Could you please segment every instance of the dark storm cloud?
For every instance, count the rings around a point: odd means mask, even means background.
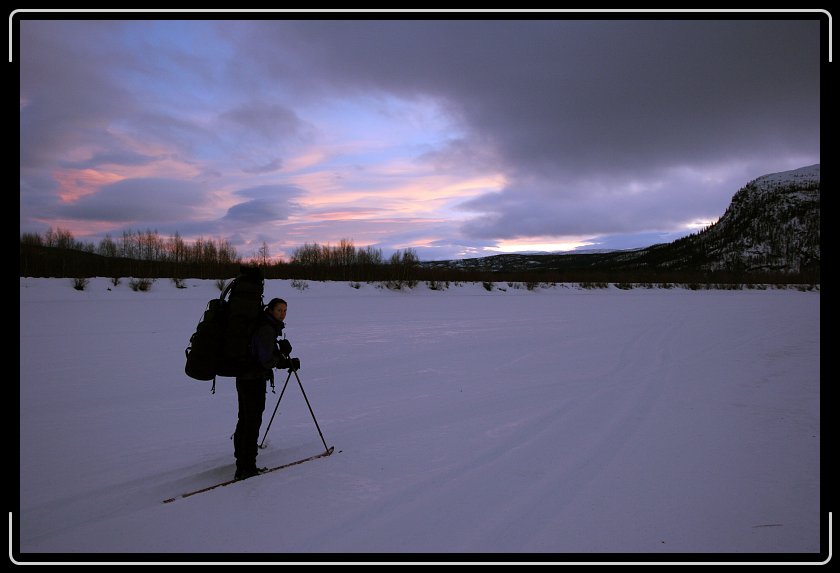
[[[678,161],[720,158],[749,144],[815,149],[814,128],[818,128],[820,51],[818,22],[814,21],[550,21],[268,22],[250,31],[250,52],[276,48],[279,60],[291,51],[304,62],[311,83],[320,78],[324,86],[358,86],[406,95],[431,94],[443,97],[473,133],[486,135],[495,142],[512,169],[543,167],[550,171],[560,167],[568,170],[636,167],[641,161],[661,165]],[[275,57],[258,61],[266,73],[296,78],[302,71],[274,67]]]
[[[248,27],[248,37],[240,38],[249,53],[272,49],[279,58],[251,60],[268,79],[301,79],[294,85],[322,95],[338,89],[377,90],[410,98],[421,94],[436,97],[466,134],[458,146],[495,159],[511,183],[501,194],[492,194],[466,205],[484,212],[481,218],[465,226],[465,232],[486,237],[586,232],[587,224],[604,231],[672,225],[676,219],[719,212],[727,205],[719,192],[709,195],[696,182],[688,189],[675,183],[644,200],[627,195],[600,202],[591,196],[591,186],[636,180],[651,186],[682,166],[700,172],[734,164],[741,166],[726,183],[729,196],[750,177],[800,166],[795,158],[819,160],[820,29],[817,20],[546,21],[409,21],[267,22]],[[691,212],[699,203],[697,193],[706,193],[705,209]],[[445,152],[457,161],[459,152],[455,146]],[[609,213],[617,200],[622,213]]]

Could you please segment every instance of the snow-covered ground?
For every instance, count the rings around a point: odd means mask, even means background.
[[[328,561],[350,554],[393,552],[392,561],[411,554],[479,553],[478,559],[498,560],[501,553],[544,553],[545,561],[563,560],[563,553],[817,553],[821,551],[820,474],[820,293],[791,290],[725,291],[582,289],[572,286],[486,291],[480,283],[396,293],[365,284],[309,282],[302,292],[281,279],[266,281],[265,301],[278,295],[289,302],[286,332],[302,365],[300,377],[333,455],[164,505],[161,500],[232,477],[236,399],[233,379],[218,379],[217,392],[183,375],[184,349],[209,299],[219,295],[213,281],[188,280],[185,290],[159,279],[146,294],[98,277],[81,293],[68,280],[20,278],[20,500],[13,516],[22,556],[40,553],[265,553],[265,560],[311,559],[318,552]],[[324,451],[321,440],[298,387],[290,384],[257,463],[277,465]],[[286,378],[281,372],[275,394],[268,394],[263,430]]]

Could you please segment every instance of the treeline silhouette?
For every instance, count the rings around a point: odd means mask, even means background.
[[[386,258],[380,249],[371,247],[357,248],[350,239],[344,239],[336,246],[307,243],[293,251],[289,261],[272,261],[265,243],[253,257],[244,260],[227,241],[199,238],[188,244],[177,234],[164,238],[155,231],[126,231],[116,240],[107,236],[98,245],[76,241],[68,230],[50,230],[44,235],[22,234],[20,244],[20,276],[85,278],[104,277],[227,279],[236,276],[243,264],[260,266],[268,279],[329,280],[359,282],[383,282],[390,288],[412,287],[423,280],[433,287],[449,282],[520,282],[534,285],[542,283],[636,284],[651,285],[674,283],[689,285],[762,284],[820,284],[819,265],[798,273],[771,271],[674,269],[663,259],[659,260],[659,245],[648,250],[640,257],[631,253],[574,254],[560,255],[506,255],[458,261],[420,262],[414,249],[398,250]]]
[[[45,277],[91,277],[95,276],[153,278],[163,277],[180,278],[227,278],[240,267],[241,259],[228,241],[199,238],[191,244],[186,243],[178,233],[168,238],[163,238],[155,231],[125,231],[116,241],[107,235],[98,245],[77,241],[68,230],[50,228],[43,237],[36,233],[25,233],[21,235],[20,248],[20,276]]]
[[[414,286],[421,263],[414,249],[397,250],[389,258],[385,259],[381,250],[372,247],[356,248],[351,240],[343,238],[337,246],[313,244],[306,243],[292,252],[290,263],[276,265],[278,271],[290,278],[298,279],[355,281],[367,282],[372,281],[392,281],[400,285]]]
[[[107,236],[98,244],[77,241],[68,230],[50,228],[44,236],[34,233],[22,233],[20,243],[20,276],[81,278],[100,276],[107,277],[224,279],[236,276],[242,264],[261,266],[267,278],[357,281],[385,281],[399,287],[416,283],[420,261],[413,249],[398,250],[386,258],[380,249],[370,247],[356,248],[351,240],[344,239],[336,246],[308,243],[294,250],[289,262],[272,262],[265,242],[253,257],[245,260],[227,241],[199,238],[188,244],[178,234],[164,239],[157,231],[125,231],[117,240]]]

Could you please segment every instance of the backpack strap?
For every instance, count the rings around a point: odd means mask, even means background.
[[[221,300],[225,300],[228,294],[231,290],[233,286],[238,280],[242,275],[236,277],[230,281],[222,292],[219,297]]]

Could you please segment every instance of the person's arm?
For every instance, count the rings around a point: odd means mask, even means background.
[[[256,359],[260,366],[267,370],[270,370],[278,366],[278,357],[275,351],[275,338],[273,329],[268,325],[263,325],[257,331],[254,338]]]

